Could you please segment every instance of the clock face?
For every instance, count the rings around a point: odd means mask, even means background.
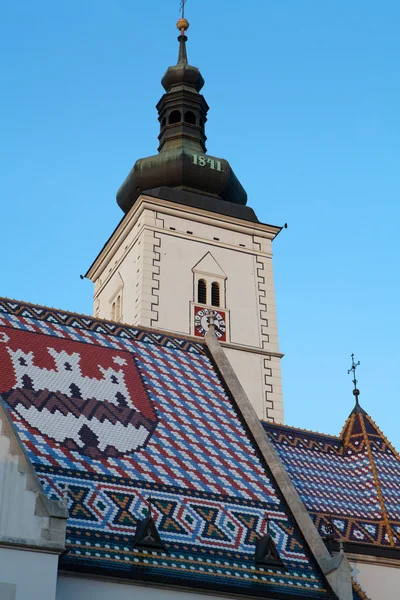
[[[194,306],[194,332],[196,336],[204,337],[209,328],[210,319],[214,316],[215,329],[215,333],[218,339],[222,341],[226,341],[226,329],[225,312],[217,309],[209,309],[197,306]]]

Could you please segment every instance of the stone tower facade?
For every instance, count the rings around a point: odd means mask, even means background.
[[[158,104],[160,127],[159,155],[138,160],[117,194],[117,201],[126,214],[86,274],[94,284],[94,312],[96,317],[197,337],[205,336],[210,319],[214,320],[218,337],[247,394],[260,418],[283,423],[283,408],[277,323],[272,266],[272,242],[281,228],[259,222],[253,210],[246,206],[247,195],[227,161],[206,154],[204,128],[208,106],[199,92],[204,83],[199,70],[187,64],[184,28],[180,35],[178,64],[168,69],[162,80],[166,92]]]

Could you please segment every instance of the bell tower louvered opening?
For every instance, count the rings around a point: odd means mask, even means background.
[[[212,282],[211,289],[211,302],[212,306],[217,307],[221,306],[220,305],[220,287],[218,282]]]
[[[207,304],[207,285],[205,280],[201,278],[198,282],[198,297],[197,299],[199,303],[203,304]]]

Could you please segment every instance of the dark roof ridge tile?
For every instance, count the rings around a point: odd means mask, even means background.
[[[267,427],[285,429],[292,431],[302,434],[310,435],[315,436],[319,436],[331,439],[335,441],[340,442],[342,437],[333,435],[306,429],[290,425],[274,423],[265,420],[261,420],[262,424],[266,430]]]

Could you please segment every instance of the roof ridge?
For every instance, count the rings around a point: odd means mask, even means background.
[[[367,450],[368,456],[370,463],[375,484],[379,501],[381,507],[383,520],[389,537],[390,546],[395,547],[395,544],[392,530],[390,525],[382,492],[378,474],[376,470],[375,463],[372,452],[370,442],[369,435],[366,429],[364,419],[367,414],[363,412],[358,413],[360,420],[361,427]]]
[[[353,413],[350,413],[345,422],[343,426],[342,427],[341,431],[339,435],[339,437],[343,440],[344,435],[346,428],[347,427]]]
[[[45,308],[45,309],[58,311],[70,314],[74,316],[96,318],[86,314],[55,307],[49,306],[45,304],[40,304],[23,300],[20,300],[6,296],[0,296],[0,301],[10,302],[33,307],[38,308]]]
[[[365,415],[378,432],[379,434],[386,443],[398,460],[400,461],[400,454],[386,436],[380,428],[372,418],[366,411]]]
[[[352,412],[348,417],[342,429],[340,436],[345,446],[348,444],[355,418],[356,414]],[[346,434],[345,436],[346,428],[349,428]]]
[[[261,419],[261,423],[269,426],[276,427],[285,428],[296,431],[308,434],[319,435],[324,437],[328,437],[336,440],[341,442],[341,437],[316,431],[285,424],[271,422],[267,420]]]
[[[355,590],[359,596],[360,600],[370,600],[370,599],[366,594],[359,584],[352,578],[352,584],[353,590]]]
[[[63,313],[75,317],[89,319],[97,323],[103,323],[110,324],[114,326],[128,327],[136,329],[143,332],[149,332],[153,334],[160,334],[169,337],[187,340],[191,342],[198,343],[205,346],[204,338],[177,333],[171,331],[158,329],[151,327],[146,327],[129,323],[100,318],[95,316],[63,309],[20,300],[13,299],[8,297],[0,296],[0,302],[10,303],[14,303],[20,306],[25,306]]]

